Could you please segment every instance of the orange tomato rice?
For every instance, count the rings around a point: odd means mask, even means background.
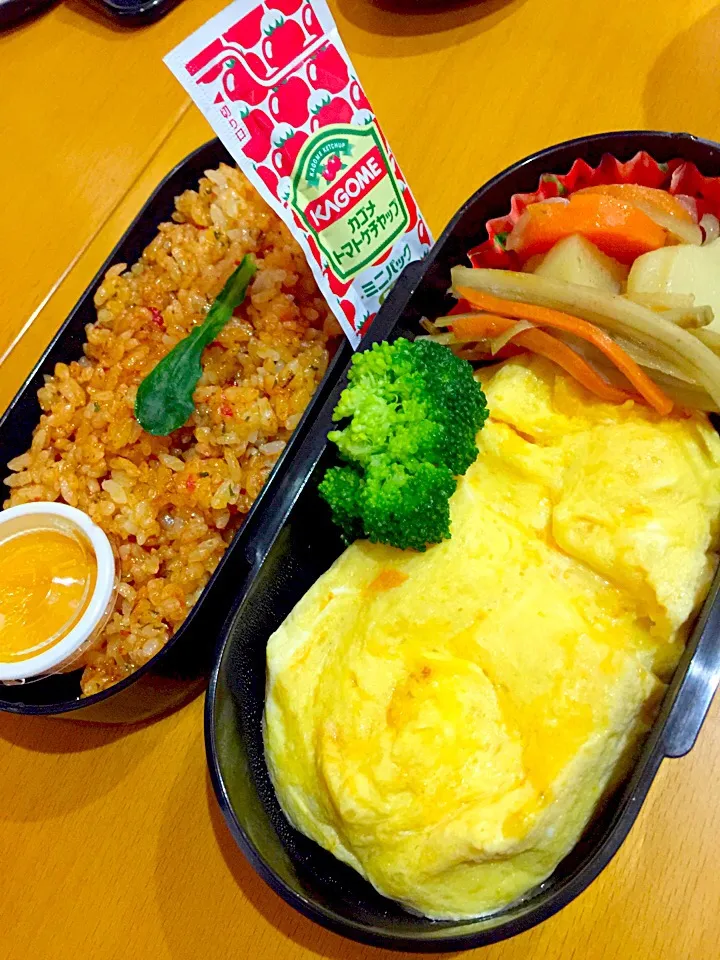
[[[85,655],[81,684],[83,695],[95,694],[128,675],[160,651],[185,619],[267,478],[327,368],[337,324],[321,296],[300,248],[284,226],[238,170],[224,164],[201,179],[198,189],[178,196],[172,222],[160,224],[157,235],[135,265],[116,264],[109,270],[95,296],[98,322],[88,325],[83,358],[58,365],[37,394],[42,411],[29,451],[11,461],[6,507],[33,501],[63,501],[84,511],[107,532],[118,559],[120,582],[116,605],[97,647]],[[200,323],[230,274],[245,254],[252,254],[259,268],[245,301],[203,357],[203,375],[194,395],[196,410],[186,425],[167,437],[154,437],[143,431],[132,413],[138,384],[170,349]]]

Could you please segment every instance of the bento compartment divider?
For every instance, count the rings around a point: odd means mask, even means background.
[[[678,668],[675,676],[683,676],[676,697],[671,707],[663,735],[664,752],[667,757],[678,758],[688,753],[694,745],[706,716],[720,681],[720,603],[717,598],[720,593],[720,572],[718,572],[694,630],[698,638],[693,650],[686,651],[686,656],[692,654],[686,671],[683,675],[682,664]]]

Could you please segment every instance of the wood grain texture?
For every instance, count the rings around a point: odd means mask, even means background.
[[[133,32],[108,26],[80,0],[71,0],[53,7],[47,14],[0,37],[0,116],[2,120],[1,175],[7,186],[2,203],[4,229],[0,238],[0,256],[4,321],[0,326],[0,357],[4,354],[17,332],[34,313],[120,201],[187,108],[187,97],[162,62],[162,56],[222,4],[202,2],[184,3],[161,23]]]
[[[121,730],[0,715],[0,960],[91,960],[237,958],[356,960],[400,956],[348,943],[294,914],[259,881],[233,845],[212,797],[204,765],[201,700],[175,715],[138,729]],[[572,136],[604,130],[640,127],[681,129],[720,140],[720,9],[710,0],[659,0],[652,7],[613,0],[491,0],[441,12],[388,11],[365,0],[336,0],[333,6],[343,37],[430,226],[437,234],[458,205],[485,179],[528,152]],[[203,119],[189,105],[159,60],[177,41],[223,6],[222,0],[189,0],[158,25],[136,32],[115,31],[87,14],[80,0],[70,0],[36,21],[0,38],[0,115],[3,119],[4,229],[0,235],[0,355],[27,329],[1,368],[0,406],[5,406],[43,348],[158,180],[185,154],[211,135]],[[717,960],[720,935],[720,879],[715,865],[720,849],[720,708],[716,704],[690,757],[664,764],[637,823],[616,859],[585,894],[554,918],[519,938],[476,953],[485,960]]]

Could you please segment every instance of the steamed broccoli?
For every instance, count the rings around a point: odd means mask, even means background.
[[[332,416],[335,421],[350,419],[345,428],[329,433],[345,465],[329,469],[319,488],[347,542],[364,535],[372,541],[421,550],[450,536],[449,500],[456,487],[456,476],[464,474],[478,454],[475,437],[487,417],[486,399],[469,363],[456,357],[448,348],[426,339],[413,342],[401,338],[393,343],[380,343],[354,357],[348,376],[349,381]]]

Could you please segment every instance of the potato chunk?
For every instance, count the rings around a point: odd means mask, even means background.
[[[627,290],[629,294],[684,294],[693,296],[695,306],[710,306],[715,317],[709,328],[720,331],[720,239],[705,246],[679,245],[664,248],[642,255],[634,262],[628,278]]]
[[[559,281],[587,286],[612,294],[620,294],[627,275],[627,268],[602,252],[592,243],[580,235],[573,235],[558,242],[535,266],[533,271],[536,275]]]

